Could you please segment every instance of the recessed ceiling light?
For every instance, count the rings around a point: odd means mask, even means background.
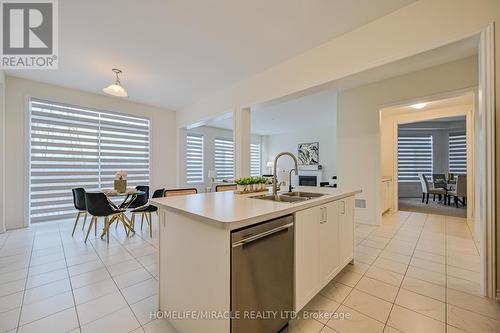
[[[428,103],[418,103],[410,106],[415,109],[420,109],[424,108],[427,104]]]
[[[110,85],[103,89],[104,92],[110,95],[120,97],[128,97],[128,94],[121,84],[120,80],[118,75],[122,73],[123,72],[119,69],[113,68],[112,70],[115,74],[116,78],[115,79],[115,83]]]

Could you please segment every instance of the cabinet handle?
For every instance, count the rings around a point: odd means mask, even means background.
[[[320,209],[321,213],[320,224],[324,224],[326,221],[325,214],[326,216],[325,212],[326,208],[325,207],[321,207]]]
[[[345,212],[345,208],[346,208],[345,206],[346,204],[344,200],[342,201],[341,202],[341,214],[343,214],[344,216]]]

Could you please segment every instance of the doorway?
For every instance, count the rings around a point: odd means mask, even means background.
[[[467,138],[466,123],[466,116],[446,117],[415,122],[398,124],[397,137],[397,160],[398,176],[397,180],[398,196],[398,208],[402,211],[407,211],[467,218],[467,161],[472,157],[467,154],[467,142],[471,142],[471,138]]]

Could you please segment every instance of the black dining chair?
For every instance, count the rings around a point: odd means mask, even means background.
[[[145,217],[148,224],[150,233],[150,237],[152,237],[152,218],[151,214],[152,212],[156,212],[157,214],[158,208],[155,206],[150,204],[140,207],[136,208],[131,211],[132,213],[132,219],[131,217],[132,225],[132,229],[135,229],[134,224],[135,226],[135,215],[137,214],[141,214],[141,230],[142,230],[144,218]],[[154,191],[152,198],[160,198],[165,196],[165,189],[161,188],[163,189],[158,189]]]
[[[125,209],[118,209],[113,207],[109,202],[105,194],[100,192],[94,193],[86,193],[85,198],[87,210],[92,217],[85,239],[85,243],[94,224],[95,232],[97,236],[97,223],[99,217],[104,217],[104,225],[103,234],[101,235],[101,239],[105,234],[107,243],[109,243],[109,228],[111,224],[115,221],[121,221],[128,236],[130,229],[126,228],[128,227],[123,217],[123,213],[125,212]]]
[[[87,218],[88,213],[87,212],[85,197],[85,189],[83,188],[74,188],[72,190],[74,207],[78,212],[73,229],[72,234],[72,238],[74,235],[75,230],[80,218],[81,214],[84,214],[84,219],[82,229],[83,230],[85,226]]]
[[[138,194],[130,203],[125,205],[125,206],[121,205],[120,208],[133,209],[146,205],[148,203],[149,195],[149,186],[136,186],[136,190],[143,192],[145,193],[141,194]],[[118,224],[116,224],[114,229],[117,229]]]
[[[145,205],[148,203],[149,195],[149,186],[136,186],[136,190],[137,190],[145,193],[143,194],[137,195],[127,207],[128,208],[132,208],[132,209],[140,207]]]

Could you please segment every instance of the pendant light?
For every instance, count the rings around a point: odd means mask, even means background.
[[[118,97],[128,97],[128,94],[121,84],[119,77],[119,75],[123,72],[119,69],[113,68],[112,70],[115,74],[116,78],[114,84],[111,84],[105,88],[103,88],[103,92],[110,95]]]

